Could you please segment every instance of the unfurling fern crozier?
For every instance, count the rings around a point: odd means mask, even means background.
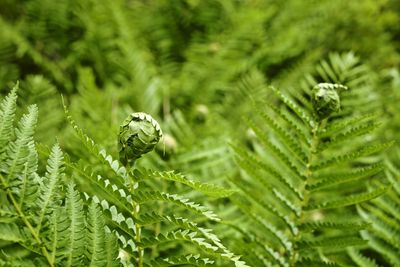
[[[128,116],[120,127],[119,142],[119,156],[122,163],[126,166],[132,166],[134,162],[144,154],[149,152],[154,149],[154,148],[161,138],[162,136],[162,131],[157,121],[153,119],[150,115],[142,112],[136,112],[138,113],[133,113]]]
[[[332,114],[340,110],[340,98],[338,92],[338,90],[342,89],[347,90],[347,87],[339,84],[323,83],[319,83],[313,88],[312,93],[312,103],[315,110],[320,120],[324,119],[328,117]]]

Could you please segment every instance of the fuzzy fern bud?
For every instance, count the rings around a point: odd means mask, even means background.
[[[312,102],[316,113],[320,120],[324,119],[330,116],[331,114],[340,110],[340,99],[338,91],[343,89],[347,91],[347,87],[339,84],[324,83],[320,83],[314,87],[312,91]]]
[[[150,115],[142,112],[136,112],[138,113],[133,113],[128,116],[120,127],[119,140],[119,156],[122,163],[126,166],[131,165],[139,158],[144,154],[149,152],[154,149],[154,148],[159,141],[162,136],[162,131],[157,121],[153,119]]]

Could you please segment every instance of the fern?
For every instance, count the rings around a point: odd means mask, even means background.
[[[381,255],[382,258],[385,265],[398,266],[400,260],[399,255],[400,230],[398,226],[400,218],[398,214],[400,206],[398,200],[399,192],[399,170],[396,164],[389,161],[386,161],[388,167],[387,174],[393,186],[393,188],[385,195],[368,203],[359,204],[357,208],[359,214],[367,221],[371,222],[371,228],[363,232],[363,237],[370,239],[369,247]],[[356,262],[359,266],[376,266],[374,260],[367,257],[365,251],[349,251],[349,254],[355,263]]]
[[[1,144],[1,169],[0,178],[2,195],[1,200],[1,206],[2,218],[0,228],[0,237],[3,243],[1,261],[6,265],[18,265],[29,266],[34,263],[43,266],[53,266],[62,264],[64,266],[84,266],[88,263],[103,260],[104,265],[112,265],[116,260],[118,248],[113,246],[108,254],[113,256],[105,258],[99,257],[98,242],[88,246],[88,252],[84,254],[85,248],[86,232],[90,231],[92,240],[110,240],[111,233],[106,232],[105,225],[100,223],[103,215],[93,202],[87,212],[81,208],[85,206],[82,198],[73,183],[65,181],[63,158],[63,153],[58,145],[53,146],[46,168],[46,174],[42,177],[37,173],[38,167],[38,158],[33,137],[37,115],[37,106],[29,106],[27,114],[23,115],[15,129],[12,122],[15,112],[17,85],[11,92],[2,102],[0,124],[6,137]],[[16,251],[21,251],[19,257]]]
[[[368,181],[377,176],[382,176],[382,162],[371,165],[365,164],[358,168],[352,166],[353,162],[368,155],[379,153],[392,145],[392,143],[363,145],[360,149],[358,140],[376,128],[376,123],[371,125],[369,119],[367,125],[360,123],[347,124],[345,122],[353,118],[351,114],[335,117],[335,113],[350,107],[345,103],[341,103],[338,92],[342,85],[323,83],[314,87],[313,91],[304,93],[304,98],[291,97],[273,89],[282,104],[281,109],[265,105],[263,110],[258,109],[258,116],[246,121],[248,126],[253,130],[257,138],[254,144],[255,153],[250,153],[237,145],[233,145],[237,162],[242,170],[241,179],[233,178],[231,180],[241,192],[240,196],[232,199],[246,217],[247,227],[242,233],[244,238],[251,240],[254,247],[254,257],[264,256],[269,265],[284,266],[341,266],[340,258],[346,258],[346,247],[362,246],[368,243],[358,232],[369,225],[362,222],[359,218],[353,216],[352,222],[347,222],[334,216],[350,213],[345,207],[367,202],[384,194],[389,188],[384,185],[377,185],[368,190],[366,186],[356,186],[361,181]],[[326,78],[336,78],[335,74],[330,72],[325,62],[318,71]],[[340,147],[343,141],[348,146],[343,152]],[[330,131],[333,127],[340,130]],[[317,213],[320,218],[313,218]]]
[[[153,251],[152,255],[161,254],[165,243],[171,243],[186,248],[185,242],[190,244],[191,250],[197,247],[200,254],[199,259],[193,258],[192,262],[216,263],[224,260],[233,262],[237,266],[247,266],[240,258],[228,250],[210,230],[197,227],[195,221],[199,214],[215,222],[220,220],[212,211],[182,196],[161,191],[148,189],[151,185],[145,183],[157,178],[161,178],[167,181],[174,181],[214,196],[224,197],[234,192],[210,185],[188,180],[181,175],[172,172],[142,171],[129,166],[134,166],[135,160],[148,150],[153,141],[144,141],[157,135],[161,131],[157,123],[150,116],[143,114],[132,114],[124,124],[128,126],[132,123],[143,124],[139,126],[129,126],[130,128],[121,127],[121,132],[139,130],[140,141],[133,140],[128,142],[127,148],[124,140],[132,140],[125,133],[120,135],[120,156],[124,160],[127,167],[123,167],[103,150],[99,149],[97,145],[79,128],[70,116],[67,116],[78,137],[98,161],[112,171],[111,179],[103,179],[101,171],[95,171],[88,165],[84,163],[72,165],[76,172],[76,176],[81,183],[87,182],[97,186],[95,192],[87,192],[93,194],[93,201],[100,204],[109,221],[109,226],[116,231],[116,235],[125,252],[133,256],[127,259],[126,264],[133,262],[140,267],[153,262],[172,262],[171,258],[156,257],[148,255],[149,248]],[[181,212],[175,209],[174,215],[164,215],[164,209],[160,210],[158,205],[153,205],[152,202],[160,202],[161,207],[171,207],[171,204],[184,208],[187,212]],[[142,146],[141,142],[147,142],[143,147],[132,152],[134,156],[131,161],[125,159],[125,153],[131,153],[129,149],[135,149],[134,146]],[[179,219],[175,219],[178,213],[182,215]],[[82,175],[90,180],[81,180]],[[154,127],[155,131],[149,129],[145,127]],[[185,259],[190,262],[191,257]],[[137,136],[132,134],[133,138]],[[145,212],[144,216],[140,215]]]

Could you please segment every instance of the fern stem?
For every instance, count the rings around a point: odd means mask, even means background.
[[[138,247],[138,267],[143,267],[143,263],[144,251],[139,245]],[[135,227],[136,229],[136,241],[139,243],[141,240],[141,226],[138,224],[137,223]]]
[[[327,121],[328,120],[324,119],[319,122],[313,127],[311,131],[312,133],[312,137],[310,147],[310,154],[307,160],[306,167],[304,171],[304,175],[306,178],[303,183],[302,188],[302,193],[304,197],[303,201],[301,203],[301,209],[308,205],[309,199],[309,192],[306,188],[309,181],[313,174],[311,167],[317,159],[317,154],[319,142],[319,138],[318,133],[321,129],[325,128]],[[299,256],[298,252],[295,252],[290,259],[290,266],[295,266]],[[303,212],[301,212],[301,216],[298,219],[298,225],[304,223],[305,217]],[[296,242],[302,239],[302,235],[301,230],[294,238],[295,242]]]
[[[55,266],[53,261],[48,252],[46,248],[43,244],[38,234],[34,229],[34,228],[27,219],[21,209],[18,203],[11,192],[9,191],[9,187],[4,178],[1,174],[0,179],[3,185],[5,186],[7,194],[18,214],[22,219],[24,223],[28,228],[35,240],[41,248],[43,254],[46,258],[50,266],[53,267]]]
[[[137,259],[138,267],[143,267],[143,263],[144,251],[139,245],[137,246],[138,250],[138,257]],[[135,240],[138,245],[139,244],[141,240],[141,225],[137,223],[135,223],[135,235],[136,233]],[[132,205],[133,206],[132,215],[134,218],[138,218],[139,213],[140,211],[140,207],[139,203],[133,202]],[[130,185],[129,187],[130,193],[133,194],[135,189],[135,182],[132,176],[130,174],[129,177]],[[133,162],[127,162],[126,167],[129,173],[133,168],[135,161],[131,161]]]

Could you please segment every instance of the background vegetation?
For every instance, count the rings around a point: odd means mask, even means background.
[[[400,266],[400,152],[398,143],[400,87],[400,2],[395,0],[332,1],[328,0],[253,0],[249,1],[221,0],[117,0],[113,1],[41,0],[0,0],[0,93],[6,97],[19,80],[19,89],[3,100],[1,110],[4,141],[0,146],[2,184],[0,232],[0,263],[6,266],[23,266],[52,263],[69,266],[106,266],[114,264],[161,266],[183,265],[248,266]],[[164,137],[155,150],[139,159],[131,173],[117,162],[119,125],[131,112],[147,112],[160,123]],[[71,248],[65,239],[53,246],[48,243],[58,231],[54,225],[70,225],[68,214],[80,206],[85,207],[77,218],[82,227],[76,240],[91,240],[93,229],[102,237],[99,251],[96,245],[84,252],[81,244]],[[340,93],[341,108],[325,118],[318,116],[311,91],[319,83],[341,84],[349,88]],[[48,190],[42,184],[52,179],[60,184],[51,196],[48,210],[37,213],[44,201],[35,194]],[[113,217],[113,204],[121,215],[143,227],[143,239],[138,241],[138,233]],[[21,176],[31,181],[36,189],[31,198],[21,199]],[[30,203],[26,211],[10,209],[12,193],[19,203]],[[30,144],[19,160],[12,161],[19,142],[21,147]],[[9,237],[8,233],[27,226],[26,221],[35,229]],[[142,196],[136,200],[124,199],[120,190]],[[137,192],[129,187],[129,178],[140,184]],[[31,161],[29,176],[22,165],[29,157]],[[140,204],[143,215],[129,213]],[[6,120],[11,113],[16,113],[15,124]],[[107,257],[90,257],[108,251]],[[118,242],[120,250],[108,249]],[[32,123],[24,130],[20,127],[28,121]],[[17,100],[17,109],[7,109]],[[42,252],[34,248],[37,244],[43,245]],[[67,115],[63,109],[61,94],[67,109]]]

